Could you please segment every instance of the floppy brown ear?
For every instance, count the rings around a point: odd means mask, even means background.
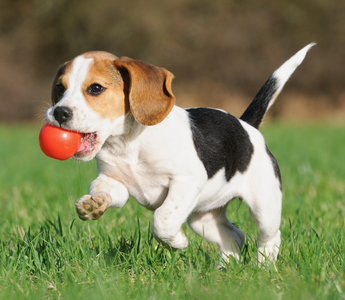
[[[149,64],[138,61],[126,57],[122,57],[114,61],[115,65],[120,72],[124,81],[128,85],[128,94],[130,110],[137,121],[138,122],[143,125],[156,125],[165,119],[173,107],[175,102],[175,98],[171,89],[173,74],[163,68],[159,68]]]

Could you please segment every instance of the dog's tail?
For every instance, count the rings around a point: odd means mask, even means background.
[[[246,122],[256,128],[258,128],[262,121],[266,113],[277,97],[283,88],[285,84],[297,67],[301,64],[305,57],[309,49],[315,45],[315,43],[311,43],[299,51],[282,65],[282,66],[275,71],[262,87],[254,99],[240,118],[242,120]]]

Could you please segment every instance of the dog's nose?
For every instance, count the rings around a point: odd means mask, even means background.
[[[54,117],[56,120],[60,125],[60,126],[65,122],[70,120],[73,116],[73,112],[70,108],[61,106],[63,107],[56,107],[54,110],[54,114],[53,112]]]

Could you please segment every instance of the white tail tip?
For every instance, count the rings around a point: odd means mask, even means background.
[[[316,43],[310,43],[310,44],[306,46],[298,52],[288,60],[279,68],[273,73],[273,77],[277,78],[280,84],[284,86],[285,83],[289,78],[298,66],[301,64],[305,57],[307,53]]]

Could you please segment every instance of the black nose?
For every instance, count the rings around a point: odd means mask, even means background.
[[[73,117],[73,113],[71,109],[67,107],[56,107],[53,114],[56,120],[60,125],[61,126],[64,122],[68,121]]]

